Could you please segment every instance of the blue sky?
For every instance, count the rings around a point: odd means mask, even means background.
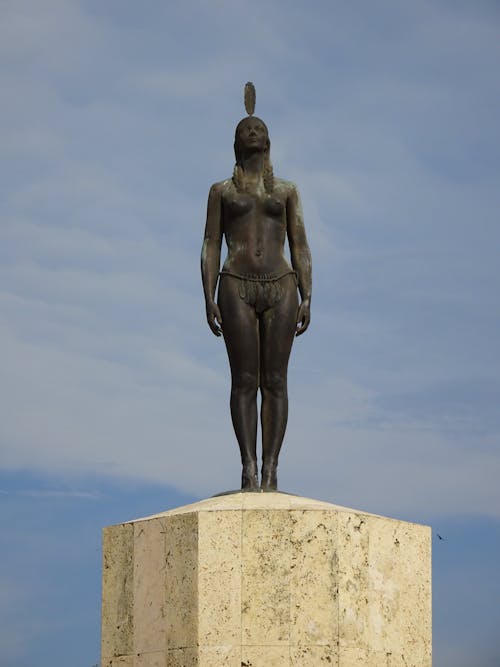
[[[500,513],[499,196],[500,6],[495,2],[272,2],[204,1],[135,3],[130,1],[20,0],[0,3],[0,152],[0,335],[2,354],[0,409],[0,490],[3,554],[0,637],[6,667],[88,667],[97,662],[101,526],[152,513],[238,486],[239,463],[228,411],[228,371],[225,350],[206,325],[199,273],[199,257],[209,185],[232,174],[234,126],[243,115],[242,90],[247,79],[257,84],[257,113],[269,126],[274,173],[299,185],[314,264],[313,320],[309,332],[295,343],[289,372],[290,418],[279,471],[283,490],[430,525],[447,539],[434,543],[434,648],[437,667],[498,666]]]

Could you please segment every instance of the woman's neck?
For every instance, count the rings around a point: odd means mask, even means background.
[[[247,177],[258,179],[262,175],[264,168],[264,154],[260,152],[255,152],[241,158],[241,166],[244,171]]]

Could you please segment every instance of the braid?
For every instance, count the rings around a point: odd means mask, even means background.
[[[269,154],[267,153],[264,161],[263,178],[264,186],[266,193],[271,194],[274,188],[274,177],[272,164],[269,157]]]
[[[245,185],[244,172],[240,164],[236,163],[234,167],[233,173],[232,180],[237,192],[245,192]]]

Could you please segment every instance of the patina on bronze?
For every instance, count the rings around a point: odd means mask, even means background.
[[[232,381],[230,405],[232,421],[240,450],[243,469],[241,487],[245,491],[273,491],[277,489],[277,464],[288,418],[287,368],[294,336],[304,334],[310,323],[311,279],[311,256],[306,236],[298,190],[293,183],[274,177],[270,159],[270,142],[266,123],[253,115],[256,91],[251,83],[245,87],[245,105],[249,116],[240,121],[236,128],[234,147],[236,162],[232,178],[213,184],[209,193],[205,234],[201,258],[201,266],[208,325],[216,336],[223,334],[230,363]],[[257,391],[261,393],[262,464],[260,488],[258,481],[257,452]],[[227,244],[228,254],[220,271],[221,244],[224,238]],[[289,243],[291,266],[285,255],[285,239]]]

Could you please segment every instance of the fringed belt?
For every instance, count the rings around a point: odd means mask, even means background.
[[[280,301],[283,295],[283,290],[280,280],[289,275],[293,275],[297,283],[297,276],[296,271],[289,269],[281,273],[275,274],[241,274],[227,270],[222,270],[219,275],[222,276],[226,275],[235,278],[239,279],[239,296],[249,305],[255,308],[256,313],[260,314]]]

